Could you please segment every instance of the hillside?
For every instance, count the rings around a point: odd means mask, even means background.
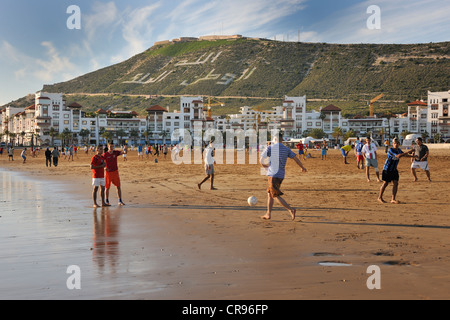
[[[238,107],[244,105],[259,105],[265,107],[279,105],[285,95],[293,96],[306,95],[309,100],[324,99],[329,100],[308,103],[309,107],[325,106],[329,102],[341,107],[345,114],[365,114],[367,110],[367,101],[381,93],[385,94],[383,100],[377,103],[376,111],[381,112],[387,111],[400,112],[406,107],[405,102],[426,97],[428,90],[437,91],[449,90],[450,81],[450,42],[411,45],[371,44],[340,45],[334,44],[281,42],[266,40],[238,39],[240,40],[198,41],[156,46],[123,62],[82,76],[67,82],[44,86],[43,90],[47,92],[65,92],[68,102],[76,101],[88,108],[104,107],[129,108],[140,111],[155,103],[178,109],[179,95],[195,95],[220,97],[227,104],[225,108],[214,108],[214,115],[238,111]],[[105,96],[91,96],[86,94],[105,94]]]

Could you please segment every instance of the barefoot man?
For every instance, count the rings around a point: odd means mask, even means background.
[[[209,145],[204,151],[204,156],[203,154],[205,165],[205,169],[206,177],[197,185],[199,190],[200,188],[201,190],[201,185],[209,179],[211,179],[210,183],[210,189],[213,190],[217,190],[214,186],[214,168],[215,160],[213,157],[214,149],[213,144],[211,141]]]
[[[414,159],[411,166],[411,171],[414,177],[414,182],[418,181],[415,169],[419,168],[425,171],[429,182],[431,182],[430,173],[427,159],[428,159],[429,154],[429,150],[427,146],[423,144],[422,138],[418,137],[416,140],[416,146],[413,150],[413,155]]]
[[[393,147],[387,151],[387,158],[383,168],[382,179],[384,182],[380,189],[378,201],[382,203],[387,203],[383,198],[383,194],[386,188],[390,182],[393,182],[392,198],[391,203],[398,204],[399,202],[396,198],[398,188],[399,174],[397,168],[400,158],[404,156],[411,156],[412,150],[408,152],[403,152],[399,147],[399,141],[396,137],[393,141]]]
[[[273,139],[274,143],[267,148],[262,154],[260,160],[261,165],[267,170],[268,182],[268,186],[267,193],[268,191],[267,213],[260,218],[268,220],[271,219],[271,214],[274,202],[274,199],[285,208],[289,211],[293,221],[295,219],[296,209],[291,207],[281,196],[284,194],[280,191],[281,184],[285,177],[285,169],[287,158],[292,158],[302,170],[302,172],[306,172],[306,170],[297,156],[289,148],[278,142],[278,136]],[[269,158],[269,163],[265,165],[263,161],[267,158]]]
[[[118,167],[118,163],[117,161],[119,156],[124,153],[121,151],[116,151],[113,143],[108,144],[108,151],[103,154],[103,156],[106,162],[105,186],[106,188],[106,203],[109,204],[109,192],[112,184],[116,185],[117,191],[118,201],[118,205],[121,206],[125,205],[122,200],[121,184],[119,174]]]
[[[97,198],[98,188],[101,187],[101,191],[102,207],[110,206],[105,203],[105,178],[104,169],[106,166],[106,162],[102,155],[103,151],[103,146],[97,146],[97,154],[92,157],[91,161],[91,165],[90,167],[93,173],[93,181],[92,179],[93,191],[92,195],[94,204],[93,207],[95,208],[99,207],[97,203]]]
[[[371,138],[367,137],[366,139],[367,143],[363,146],[362,151],[365,161],[366,171],[367,181],[370,182],[369,171],[370,167],[373,167],[375,171],[378,183],[379,182],[381,182],[379,175],[378,163],[377,158],[377,152],[376,154],[377,149],[375,144],[373,143]]]

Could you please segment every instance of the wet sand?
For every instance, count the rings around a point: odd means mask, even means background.
[[[402,204],[381,204],[376,201],[380,185],[371,170],[372,182],[367,182],[363,171],[357,169],[354,156],[349,156],[350,164],[345,165],[338,150],[330,150],[327,160],[321,160],[319,151],[312,151],[313,158],[302,161],[309,172],[302,174],[292,161],[288,162],[286,178],[281,187],[287,201],[297,208],[297,218],[291,222],[289,213],[276,204],[271,221],[259,219],[265,212],[267,178],[260,175],[259,165],[216,165],[215,190],[209,190],[208,182],[198,191],[197,184],[205,177],[202,165],[176,165],[160,156],[157,164],[152,158],[138,161],[137,151],[129,152],[128,161],[119,160],[125,207],[118,207],[115,189],[111,189],[112,208],[92,209],[90,157],[81,152],[72,163],[61,159],[58,168],[46,168],[43,156],[28,159],[25,165],[18,156],[12,164],[4,154],[0,161],[3,177],[0,204],[3,208],[0,219],[1,279],[0,298],[5,299],[225,299],[290,300],[313,299],[450,299],[450,228],[448,196],[450,189],[450,150],[432,150],[430,165],[433,183],[426,182],[425,172],[418,171],[419,181],[413,184],[409,158],[402,158],[399,165],[400,179],[398,198]],[[81,270],[81,290],[67,290],[68,265],[78,265]],[[367,267],[378,265],[381,271],[381,290],[368,290],[366,283],[368,278]],[[19,197],[7,192],[14,186],[13,179],[23,180]],[[249,207],[246,201],[252,194],[260,200],[256,207]],[[392,187],[388,186],[384,199],[390,200]],[[386,155],[380,151],[380,169]],[[330,267],[320,262],[333,262]]]

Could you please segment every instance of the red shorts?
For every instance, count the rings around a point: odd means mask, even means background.
[[[364,159],[363,155],[356,155],[356,158],[357,162],[361,161],[365,160]]]
[[[111,185],[111,183],[115,185],[116,187],[120,187],[120,180],[119,173],[117,170],[115,171],[110,172],[106,171],[105,174],[105,185],[106,189],[110,189]]]

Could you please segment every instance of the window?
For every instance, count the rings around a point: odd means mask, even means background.
[[[69,120],[64,120],[64,124],[67,125],[69,125]]]

